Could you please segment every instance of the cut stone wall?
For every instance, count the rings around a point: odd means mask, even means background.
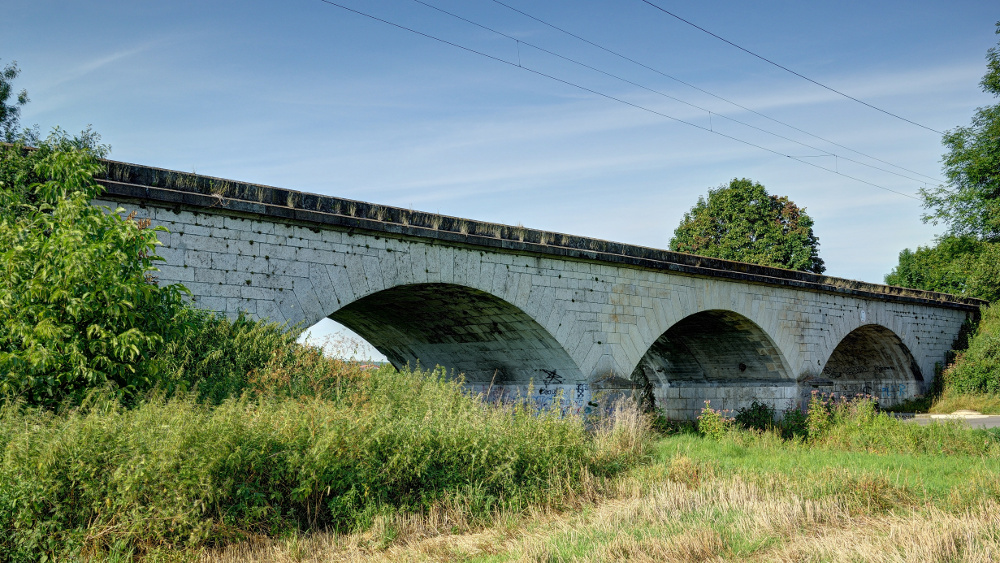
[[[975,304],[918,292],[904,295],[893,288],[720,261],[665,262],[653,250],[622,246],[621,254],[580,250],[563,246],[417,229],[365,219],[362,229],[321,218],[289,219],[276,212],[233,210],[234,205],[180,204],[140,198],[131,187],[95,203],[122,207],[169,230],[160,234],[160,283],[181,282],[190,289],[198,306],[232,315],[242,310],[255,317],[307,327],[328,316],[358,332],[396,364],[440,365],[464,373],[472,388],[505,398],[529,393],[540,404],[561,393],[569,408],[584,412],[594,395],[606,389],[631,389],[649,382],[656,405],[672,418],[695,417],[707,399],[713,407],[735,411],[758,399],[782,410],[801,403],[812,390],[853,392],[874,389],[889,403],[917,395],[926,387]]]

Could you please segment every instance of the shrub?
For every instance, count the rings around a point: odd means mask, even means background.
[[[958,354],[954,362],[942,373],[946,393],[963,394],[979,394],[983,393],[1000,394],[1000,306],[993,305],[983,309],[979,326],[969,340],[968,348]]]
[[[697,427],[699,432],[707,437],[717,440],[722,439],[728,432],[732,426],[733,420],[725,416],[725,411],[712,409],[709,401],[705,401],[705,405],[698,417]]]
[[[78,401],[91,389],[107,386],[120,396],[131,397],[157,383],[156,362],[150,362],[183,327],[182,285],[158,286],[149,276],[154,267],[156,235],[147,223],[134,221],[117,210],[94,207],[89,202],[102,191],[92,178],[99,169],[93,151],[77,146],[91,141],[71,140],[58,130],[38,150],[29,152],[20,147],[3,147],[0,151],[0,209],[0,393],[19,395],[30,403],[53,406],[65,400]]]
[[[778,427],[783,438],[789,439],[808,436],[808,421],[806,413],[799,409],[793,407],[784,412]]]
[[[749,407],[743,407],[737,410],[737,413],[734,419],[735,424],[745,429],[767,430],[774,426],[775,410],[769,405],[754,400]]]
[[[297,333],[273,322],[251,320],[241,313],[235,320],[212,313],[188,308],[179,315],[183,330],[172,339],[152,361],[158,363],[154,370],[160,374],[159,384],[167,395],[195,390],[199,399],[216,405],[231,397],[237,397],[246,392],[262,392],[266,386],[276,385],[272,381],[264,385],[254,377],[275,377],[258,375],[275,372],[282,364],[301,362],[300,347],[295,344]]]

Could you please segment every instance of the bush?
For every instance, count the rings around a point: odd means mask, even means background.
[[[957,354],[955,361],[943,373],[945,393],[962,394],[1000,394],[1000,306],[992,305],[983,309],[981,319],[978,327],[970,339],[966,350]]]
[[[805,438],[808,434],[808,421],[806,413],[797,408],[790,408],[784,412],[778,428],[783,438],[787,439],[798,438]]]
[[[754,400],[749,407],[743,407],[738,409],[734,421],[738,426],[744,429],[768,430],[774,426],[775,409],[769,405]]]
[[[183,330],[164,346],[162,352],[152,361],[159,362],[154,371],[161,374],[158,383],[167,396],[196,390],[199,399],[216,405],[228,398],[237,397],[246,392],[261,392],[276,382],[269,382],[264,386],[254,378],[270,373],[287,363],[300,362],[307,349],[294,344],[298,333],[272,322],[251,320],[241,313],[235,320],[212,313],[188,308],[179,315]]]
[[[17,146],[0,148],[0,265],[0,389],[0,393],[19,395],[32,404],[54,406],[66,400],[77,402],[92,389],[106,386],[122,397],[133,397],[159,382],[158,362],[151,362],[171,339],[184,330],[182,297],[186,290],[180,285],[159,286],[149,277],[155,262],[156,229],[148,229],[148,222],[137,222],[115,210],[91,206],[90,201],[102,191],[92,178],[101,169],[94,157],[102,151],[80,147],[95,140],[71,140],[58,130],[35,152]]]
[[[733,420],[725,416],[725,411],[712,409],[709,401],[705,401],[705,405],[698,417],[697,427],[699,432],[705,436],[717,440],[722,439],[728,432],[732,428]]]

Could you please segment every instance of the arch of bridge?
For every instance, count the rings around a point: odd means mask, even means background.
[[[891,404],[910,397],[919,392],[924,378],[916,361],[909,348],[896,333],[880,324],[865,324],[853,330],[841,339],[824,364],[822,371],[814,386],[817,391],[837,393],[843,395],[873,395],[883,402]]]
[[[633,373],[637,374],[641,370],[647,381],[655,385],[675,385],[745,383],[786,385],[794,382],[795,378],[773,340],[754,322],[740,314],[723,310],[706,310],[686,317],[672,326],[650,346]]]
[[[911,329],[911,320],[903,315],[895,314],[882,305],[847,312],[826,325],[827,336],[818,342],[818,347],[815,353],[817,365],[824,369],[836,351],[850,335],[863,336],[882,346],[901,346],[913,361],[914,366],[918,365],[910,351],[919,349],[919,341]],[[914,379],[919,380],[924,379],[918,368],[914,368],[916,372]],[[868,330],[858,332],[867,326]],[[872,327],[879,327],[875,331]]]
[[[801,340],[796,319],[783,315],[781,310],[773,305],[774,289],[756,286],[757,293],[750,299],[737,298],[729,288],[712,280],[705,280],[701,288],[683,287],[675,289],[670,299],[653,301],[652,305],[654,314],[643,320],[649,328],[633,333],[636,340],[624,365],[629,367],[628,373],[633,373],[642,359],[658,340],[679,323],[700,313],[718,311],[738,315],[756,327],[780,360],[783,371],[788,374],[798,374],[806,359],[799,344]]]
[[[436,364],[465,373],[468,381],[494,381],[494,374],[505,380],[523,383],[549,378],[575,384],[589,380],[581,370],[591,349],[582,342],[573,342],[574,313],[556,306],[556,288],[544,282],[544,276],[524,272],[525,264],[512,268],[497,256],[466,248],[431,246],[413,252],[406,241],[386,241],[379,254],[331,253],[324,256],[330,264],[310,264],[307,287],[295,287],[289,298],[296,298],[303,324],[310,325],[328,316],[360,334],[398,366],[419,361],[427,368]],[[503,356],[501,342],[517,351]],[[517,358],[526,361],[521,368],[515,367]],[[286,309],[278,298],[277,309]],[[473,359],[485,361],[478,368]],[[537,259],[527,258],[525,263],[532,264]],[[429,355],[420,358],[418,351]]]
[[[426,367],[441,366],[463,375],[469,384],[522,384],[532,381],[539,385],[545,382],[579,382],[585,379],[578,366],[551,334],[523,309],[492,293],[460,285],[441,283],[420,283],[392,287],[369,294],[339,308],[329,316],[360,335],[382,353],[398,368],[419,363]]]

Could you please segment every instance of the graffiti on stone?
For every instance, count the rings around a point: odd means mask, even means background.
[[[467,384],[466,387],[471,394],[480,396],[485,400],[492,403],[505,403],[510,404],[522,402],[529,402],[535,407],[541,410],[550,409],[558,409],[562,415],[586,415],[591,413],[591,390],[589,384],[585,383],[567,384],[547,384],[543,382],[541,386],[509,384]]]
[[[563,383],[563,378],[557,374],[556,370],[550,370],[542,369],[541,371],[546,375],[542,379],[542,385],[557,385]]]

